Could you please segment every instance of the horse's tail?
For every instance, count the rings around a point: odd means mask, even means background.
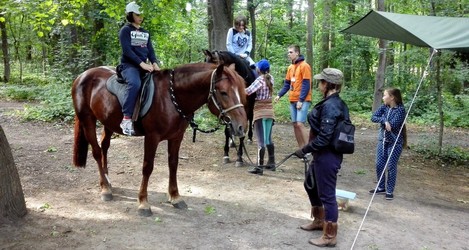
[[[76,115],[75,114],[74,136],[73,158],[73,163],[76,167],[80,167],[85,168],[86,166],[87,156],[89,143],[86,138],[84,132],[83,128],[80,123],[80,121]]]

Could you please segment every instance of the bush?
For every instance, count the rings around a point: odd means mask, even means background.
[[[23,114],[23,118],[27,120],[38,120],[45,121],[49,122],[57,120],[68,122],[73,121],[74,114],[74,110],[72,104],[72,100],[70,94],[70,88],[67,84],[61,83],[56,84],[50,84],[45,87],[42,91],[42,95],[40,97],[41,101],[39,106],[33,106],[27,105]]]
[[[469,169],[469,150],[459,146],[452,146],[454,145],[447,146],[443,146],[440,155],[437,144],[429,144],[422,146],[418,146],[412,149],[427,158],[432,159],[437,159],[448,165],[463,166]]]

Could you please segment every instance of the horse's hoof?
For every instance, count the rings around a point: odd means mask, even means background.
[[[173,207],[180,209],[187,209],[188,206],[187,205],[185,202],[186,201],[180,201],[176,203],[172,203]]]
[[[104,201],[109,201],[113,200],[113,196],[112,193],[101,193],[101,200]]]
[[[248,139],[247,142],[248,145],[252,145],[253,141],[252,139]]]
[[[236,167],[243,167],[244,166],[244,162],[240,161],[236,161],[235,166]]]
[[[151,208],[145,209],[140,209],[139,207],[138,211],[138,215],[144,217],[148,217],[152,216],[153,212],[152,214]]]
[[[230,158],[225,156],[224,158],[223,156],[223,163],[226,164],[230,163]]]

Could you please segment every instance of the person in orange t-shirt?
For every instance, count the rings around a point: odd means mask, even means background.
[[[294,132],[299,148],[301,148],[308,143],[308,131],[305,125],[308,111],[312,100],[311,75],[311,68],[309,64],[305,62],[304,56],[300,54],[300,48],[296,45],[290,45],[288,48],[288,57],[292,63],[288,68],[282,89],[278,93],[274,101],[276,102],[289,91],[290,110],[292,123],[293,124]]]

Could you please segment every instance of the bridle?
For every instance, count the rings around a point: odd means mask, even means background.
[[[231,123],[231,119],[229,115],[228,116],[228,112],[237,108],[239,108],[245,106],[241,103],[236,104],[231,107],[224,109],[223,108],[216,97],[216,91],[215,86],[217,82],[227,79],[229,78],[223,77],[222,77],[218,79],[215,79],[215,77],[216,69],[212,72],[211,77],[211,82],[208,100],[212,100],[213,103],[220,113],[220,114],[218,118],[222,121],[224,125],[230,125]]]
[[[227,113],[237,108],[245,106],[241,103],[236,104],[224,110],[217,97],[216,93],[217,91],[215,87],[216,83],[223,80],[228,79],[227,77],[222,77],[218,79],[215,78],[215,74],[217,69],[212,72],[211,77],[210,89],[207,101],[212,101],[214,105],[220,113],[218,117],[221,124],[226,125],[231,125],[231,118]],[[210,130],[205,130],[199,129],[197,125],[194,120],[193,113],[189,116],[184,114],[176,100],[174,86],[174,69],[170,73],[170,82],[169,91],[171,100],[179,114],[189,123],[194,130],[194,134],[196,130],[200,131],[204,133],[210,133],[214,132],[218,130],[220,126]]]

